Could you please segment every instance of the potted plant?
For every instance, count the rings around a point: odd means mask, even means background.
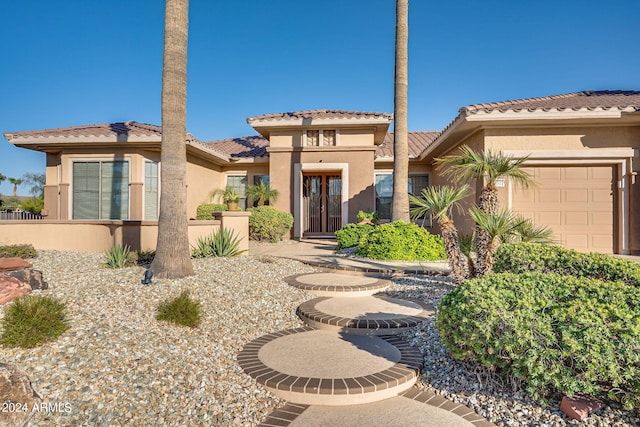
[[[240,197],[238,193],[231,187],[228,186],[223,189],[217,189],[211,192],[210,197],[212,200],[219,196],[225,204],[226,203],[229,211],[235,211],[239,210],[239,203]]]

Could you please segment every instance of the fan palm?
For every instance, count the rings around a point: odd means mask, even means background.
[[[514,229],[516,240],[519,242],[529,243],[548,244],[557,243],[553,236],[553,231],[547,227],[535,225],[530,219],[526,219],[521,216],[516,217],[520,225]]]
[[[485,256],[484,269],[478,272],[478,265],[476,265],[476,277],[481,277],[492,272],[493,257],[499,246],[502,241],[508,241],[516,234],[516,230],[520,227],[525,220],[509,209],[505,209],[496,213],[487,213],[483,211],[478,207],[474,206],[469,212],[476,223],[486,234],[488,238],[488,242]]]
[[[475,270],[473,261],[472,254],[476,252],[475,243],[476,234],[475,231],[473,233],[460,235],[459,238],[460,251],[467,259],[467,265],[468,277],[475,277]]]
[[[472,193],[467,185],[457,188],[447,186],[435,187],[430,187],[422,190],[420,198],[409,194],[410,203],[413,207],[410,210],[411,215],[414,219],[428,213],[432,214],[440,226],[447,256],[452,271],[451,275],[458,284],[463,282],[466,277],[465,267],[461,256],[458,233],[451,216],[452,211],[454,207],[460,210],[459,202]]]
[[[271,189],[269,184],[265,184],[262,180],[259,183],[249,187],[246,191],[246,194],[251,204],[255,203],[256,201],[258,206],[261,206],[268,202],[269,204],[278,200],[279,194],[278,190]]]
[[[501,178],[510,178],[515,185],[526,188],[534,184],[532,177],[522,168],[529,156],[517,159],[512,156],[505,155],[499,152],[485,151],[477,152],[467,145],[463,145],[455,154],[435,159],[435,163],[444,176],[449,176],[458,182],[467,182],[473,180],[482,180],[483,187],[481,191],[478,206],[484,213],[493,214],[498,212],[499,208],[498,189],[495,182]],[[477,265],[475,269],[477,274],[482,274],[486,269],[485,263],[487,262],[489,237],[481,227],[477,226],[476,233]]]
[[[16,197],[17,195],[17,187],[23,183],[23,180],[18,178],[8,178],[9,182],[13,184],[14,185],[13,190],[13,197]]]

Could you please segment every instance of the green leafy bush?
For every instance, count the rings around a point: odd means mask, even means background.
[[[35,213],[41,213],[44,208],[44,198],[30,197],[32,198],[26,199],[20,204],[20,207],[23,211]]]
[[[65,304],[48,297],[36,295],[29,295],[17,299],[7,308],[2,323],[2,334],[0,338],[0,344],[9,347],[33,348],[45,342],[52,341],[62,334],[69,328],[65,313]]]
[[[196,214],[196,220],[213,220],[213,212],[227,211],[227,204],[202,204],[197,207]]]
[[[260,206],[258,207],[249,209],[251,215],[249,218],[249,225],[250,239],[255,240],[267,240],[271,242],[276,242],[282,239],[285,234],[289,232],[293,224],[293,217],[290,213],[280,211],[273,207],[269,206]]]
[[[18,244],[16,245],[4,245],[0,246],[0,258],[7,258],[18,257],[26,259],[29,258],[37,258],[37,252],[33,245],[29,244]]]
[[[105,261],[104,266],[110,268],[122,268],[133,263],[133,259],[135,256],[135,254],[131,252],[128,245],[117,244],[108,250],[104,252]]]
[[[406,223],[402,221],[394,221],[396,222],[381,225],[375,228],[369,233],[361,238],[359,246],[354,254],[374,259],[393,260],[445,260],[446,256],[442,237],[438,235],[433,235],[423,228],[413,223]]]
[[[539,273],[516,274],[499,273],[468,281],[444,297],[438,311],[437,327],[444,345],[450,350],[454,358],[478,362],[504,376],[520,379],[535,398],[543,398],[549,391],[557,391],[570,396],[578,392],[620,401],[628,408],[640,404],[640,289],[617,282],[606,282],[595,279]]]
[[[179,325],[190,327],[195,327],[199,324],[201,316],[200,302],[196,300],[192,300],[189,295],[188,291],[183,291],[178,297],[167,300],[158,307],[158,311],[156,319],[160,321],[167,321]]]
[[[192,249],[192,256],[195,258],[220,257],[229,257],[236,256],[246,251],[244,250],[239,250],[239,245],[241,241],[234,233],[233,230],[222,228],[216,231],[215,231],[209,236],[202,238],[198,238],[196,242],[196,247]]]
[[[627,260],[617,257],[599,253],[584,254],[575,250],[561,247],[528,243],[519,243],[515,244],[504,244],[498,250],[495,257],[494,271],[520,273],[531,271],[547,272],[580,277],[586,277],[609,281],[621,281],[632,286],[640,287],[640,263]]]
[[[360,224],[356,224],[350,223],[341,229],[336,231],[336,240],[338,245],[338,249],[353,247],[359,245],[360,239],[364,236],[369,234],[376,227],[373,225],[368,223]]]

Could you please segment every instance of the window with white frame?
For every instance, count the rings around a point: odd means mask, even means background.
[[[391,220],[391,210],[393,191],[393,177],[392,173],[377,173],[375,175],[376,211],[382,220]],[[429,174],[411,174],[408,178],[408,193],[419,197],[423,189],[429,187]],[[425,224],[430,224],[429,218],[425,217],[420,219],[425,220]]]
[[[247,208],[246,187],[247,188],[247,175],[227,175],[227,186],[233,189],[240,196],[239,205],[240,208],[245,209]]]
[[[159,209],[159,185],[158,162],[146,161],[145,166],[144,194],[145,206],[144,218],[147,220],[154,220],[158,219]]]
[[[129,161],[74,161],[73,165],[72,192],[72,219],[112,219],[117,220],[128,219],[129,211]]]

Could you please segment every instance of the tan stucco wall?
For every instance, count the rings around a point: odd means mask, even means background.
[[[370,146],[374,144],[374,128],[368,129],[340,129],[339,146],[352,146],[357,147]]]
[[[188,218],[195,218],[197,209],[200,204],[209,203],[209,193],[213,190],[223,187],[224,183],[224,177],[220,167],[216,166],[205,160],[192,156],[188,156],[186,183],[187,183],[187,214]]]

